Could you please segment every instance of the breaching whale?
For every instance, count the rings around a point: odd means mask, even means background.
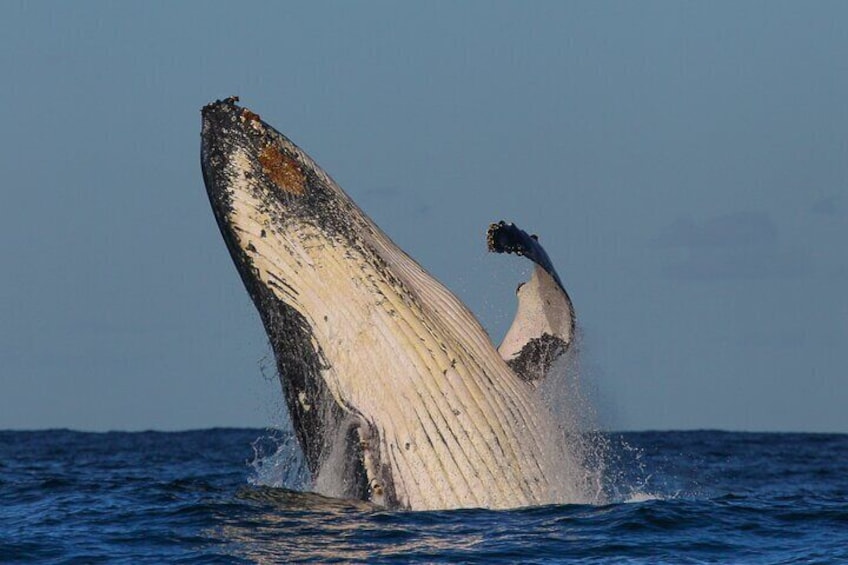
[[[469,507],[506,508],[553,503],[582,503],[590,501],[575,476],[581,475],[579,458],[569,452],[544,402],[537,398],[535,387],[572,342],[574,319],[572,303],[539,239],[506,222],[493,223],[486,234],[489,251],[527,256],[535,265],[531,279],[518,288],[518,312],[498,350],[470,311],[452,293],[397,247],[308,155],[233,97],[202,108],[201,159],[203,176],[215,218],[238,271],[260,315],[272,347],[292,424],[318,493],[338,497],[359,498],[391,508],[438,509]]]

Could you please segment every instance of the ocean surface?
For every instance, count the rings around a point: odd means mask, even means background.
[[[279,562],[682,563],[848,563],[848,435],[731,433],[711,431],[608,434],[597,438],[604,446],[604,489],[609,501],[602,505],[560,505],[504,511],[472,510],[429,512],[392,512],[359,502],[334,500],[285,488],[306,484],[285,432],[256,429],[211,429],[191,432],[85,433],[64,430],[0,432],[0,563],[275,563]]]

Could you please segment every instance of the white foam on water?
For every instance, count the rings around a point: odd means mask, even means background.
[[[654,493],[642,492],[634,492],[626,499],[621,502],[626,503],[638,503],[657,500],[666,500],[670,497]]]

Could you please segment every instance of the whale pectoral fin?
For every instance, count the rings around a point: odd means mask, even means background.
[[[487,246],[489,251],[499,253],[510,253],[527,257],[536,264],[531,278],[517,287],[518,307],[512,324],[498,349],[499,353],[518,376],[529,382],[537,382],[545,376],[555,361],[567,351],[574,335],[575,319],[571,301],[547,254],[538,241],[537,236],[528,234],[513,224],[501,221],[490,226],[487,232]]]

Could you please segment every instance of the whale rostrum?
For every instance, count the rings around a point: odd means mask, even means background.
[[[538,238],[504,222],[491,225],[486,238],[490,251],[522,255],[536,263],[530,280],[519,287],[517,316],[498,350],[464,304],[391,241],[307,154],[233,98],[206,105],[202,111],[202,172],[215,218],[238,271],[260,315],[272,347],[292,425],[318,492],[329,496],[359,498],[391,508],[438,509],[469,507],[506,508],[552,503],[588,502],[582,488],[568,477],[580,475],[580,459],[569,452],[547,408],[534,390],[558,357],[567,351],[575,331],[572,303]]]

